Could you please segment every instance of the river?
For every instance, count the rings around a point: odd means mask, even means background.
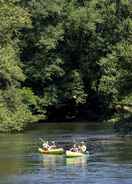
[[[122,137],[117,135],[110,130],[103,127],[98,123],[53,123],[45,123],[38,126],[33,130],[30,130],[25,133],[17,134],[0,134],[0,184],[132,184],[132,136]],[[56,140],[57,144],[67,148],[71,146],[73,142],[85,141],[87,145],[89,152],[89,156],[82,158],[65,158],[65,156],[54,156],[50,155],[45,156],[41,155],[38,151],[38,147],[41,145],[39,139],[41,137],[46,140]]]

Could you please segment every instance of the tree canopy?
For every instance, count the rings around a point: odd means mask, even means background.
[[[96,120],[113,117],[115,114],[119,119],[123,117],[128,119],[132,117],[132,72],[132,5],[131,0],[51,0],[0,0],[0,93],[0,131],[16,130],[21,131],[31,122],[35,122],[41,119],[60,119],[70,117],[75,117],[79,118],[81,116],[87,119],[96,119]]]

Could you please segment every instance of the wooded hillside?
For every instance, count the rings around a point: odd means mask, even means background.
[[[83,117],[84,119],[91,120],[109,119],[116,116],[118,120],[132,118],[132,111],[119,107],[120,106],[130,107],[132,103],[132,4],[131,0],[51,0],[0,0],[0,131],[21,131],[31,123],[47,119],[52,120],[56,120],[79,118]]]

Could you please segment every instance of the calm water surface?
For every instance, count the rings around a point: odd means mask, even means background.
[[[69,124],[63,123],[59,125],[55,124],[49,124],[41,125],[34,130],[26,132],[25,134],[15,134],[11,135],[5,134],[0,134],[0,184],[68,184],[132,184],[132,137],[125,137],[118,136],[111,131],[101,128],[100,125],[91,123]],[[40,146],[39,137],[42,137],[47,140],[56,140],[57,143],[67,148],[70,146],[73,141],[85,141],[88,147],[90,153],[90,157],[78,158],[66,158],[63,156],[54,156],[50,155],[44,156],[38,153],[38,147]]]

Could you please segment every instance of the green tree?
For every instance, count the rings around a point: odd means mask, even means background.
[[[26,76],[24,74],[22,70],[22,65],[20,61],[19,37],[19,30],[25,27],[31,27],[31,25],[30,14],[20,7],[15,5],[12,1],[0,1],[0,41],[1,39],[0,48],[0,131],[15,131],[15,130],[19,131],[21,130],[30,122],[36,121],[38,118],[32,115],[32,113],[29,108],[26,102],[25,104],[23,95],[21,95],[21,91],[23,90],[21,87],[21,82],[25,81]]]
[[[94,117],[109,117],[116,113],[119,118],[131,118],[131,100],[132,96],[131,92],[132,80],[131,70],[132,50],[132,9],[131,0],[64,0],[28,0],[30,1],[22,0],[0,0],[0,69],[1,115],[2,115],[1,126],[6,125],[8,129],[20,130],[27,125],[27,122],[32,122],[40,118],[45,118],[45,114],[50,117],[53,116],[52,111],[59,109],[58,117],[63,108],[63,117],[71,116],[72,117],[78,116],[80,110],[86,112],[87,116],[91,116],[94,111]],[[6,111],[8,111],[8,122],[6,119]],[[24,121],[22,118],[24,113],[26,113]],[[15,121],[17,125],[15,129]]]
[[[131,103],[132,93],[131,94],[132,78],[131,72],[132,70],[132,38],[132,13],[131,15],[132,10],[132,6],[130,1],[127,1],[124,0],[120,1],[116,1],[111,4],[113,13],[111,18],[112,19],[108,20],[112,22],[107,25],[111,26],[113,22],[113,28],[111,33],[109,36],[109,40],[106,36],[107,42],[111,40],[111,48],[108,54],[104,57],[100,59],[99,64],[100,65],[102,74],[100,80],[99,88],[102,95],[105,96],[105,101],[109,108],[113,108],[117,111],[116,112],[117,119],[119,123],[119,127],[121,126],[125,127],[124,119],[126,119],[128,123],[129,121],[132,117],[132,107]],[[130,123],[129,122],[129,127],[131,127]],[[106,26],[105,24],[105,28],[106,30]],[[123,124],[122,122],[123,119]]]

